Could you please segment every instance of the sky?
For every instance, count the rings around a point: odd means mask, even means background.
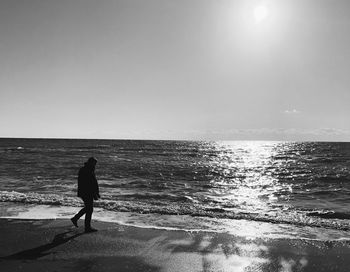
[[[143,139],[204,140],[251,140],[350,141],[350,75],[350,0],[114,0],[0,0],[0,137]]]

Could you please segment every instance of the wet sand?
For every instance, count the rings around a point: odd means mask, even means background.
[[[99,232],[84,234],[82,226],[78,228],[73,227],[70,221],[65,219],[49,220],[0,219],[0,271],[239,271],[278,271],[282,272],[297,271],[350,271],[350,243],[346,241],[319,241],[295,239],[248,239],[228,234],[218,233],[178,231],[141,228],[121,225],[114,223],[94,222],[94,227],[98,228]]]

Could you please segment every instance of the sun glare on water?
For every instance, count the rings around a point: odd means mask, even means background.
[[[261,5],[254,8],[254,15],[255,21],[256,23],[260,23],[264,21],[268,16],[269,15],[269,11],[267,7],[263,5]]]

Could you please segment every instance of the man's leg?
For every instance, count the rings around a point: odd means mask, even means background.
[[[85,213],[85,230],[91,230],[91,219],[93,211],[93,199],[92,197],[88,197],[83,199],[84,201],[86,215]]]
[[[84,207],[72,218],[71,219],[72,223],[77,227],[78,227],[77,223],[78,219],[86,213],[86,209],[85,202],[84,200]]]
[[[77,220],[86,213],[86,207],[85,206],[73,217],[77,219],[75,220]]]

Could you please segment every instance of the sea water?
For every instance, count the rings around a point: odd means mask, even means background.
[[[83,203],[76,195],[78,170],[90,156],[96,157],[98,161],[96,172],[100,188],[101,199],[95,203],[95,218],[140,226],[175,229],[216,231],[257,236],[285,236],[322,239],[347,239],[350,226],[350,143],[306,142],[238,141],[229,142],[209,141],[169,141],[46,139],[0,139],[0,203],[3,208],[2,215],[6,217],[13,213],[24,213],[29,210],[32,217],[45,217],[52,214],[68,217],[75,213]]]

